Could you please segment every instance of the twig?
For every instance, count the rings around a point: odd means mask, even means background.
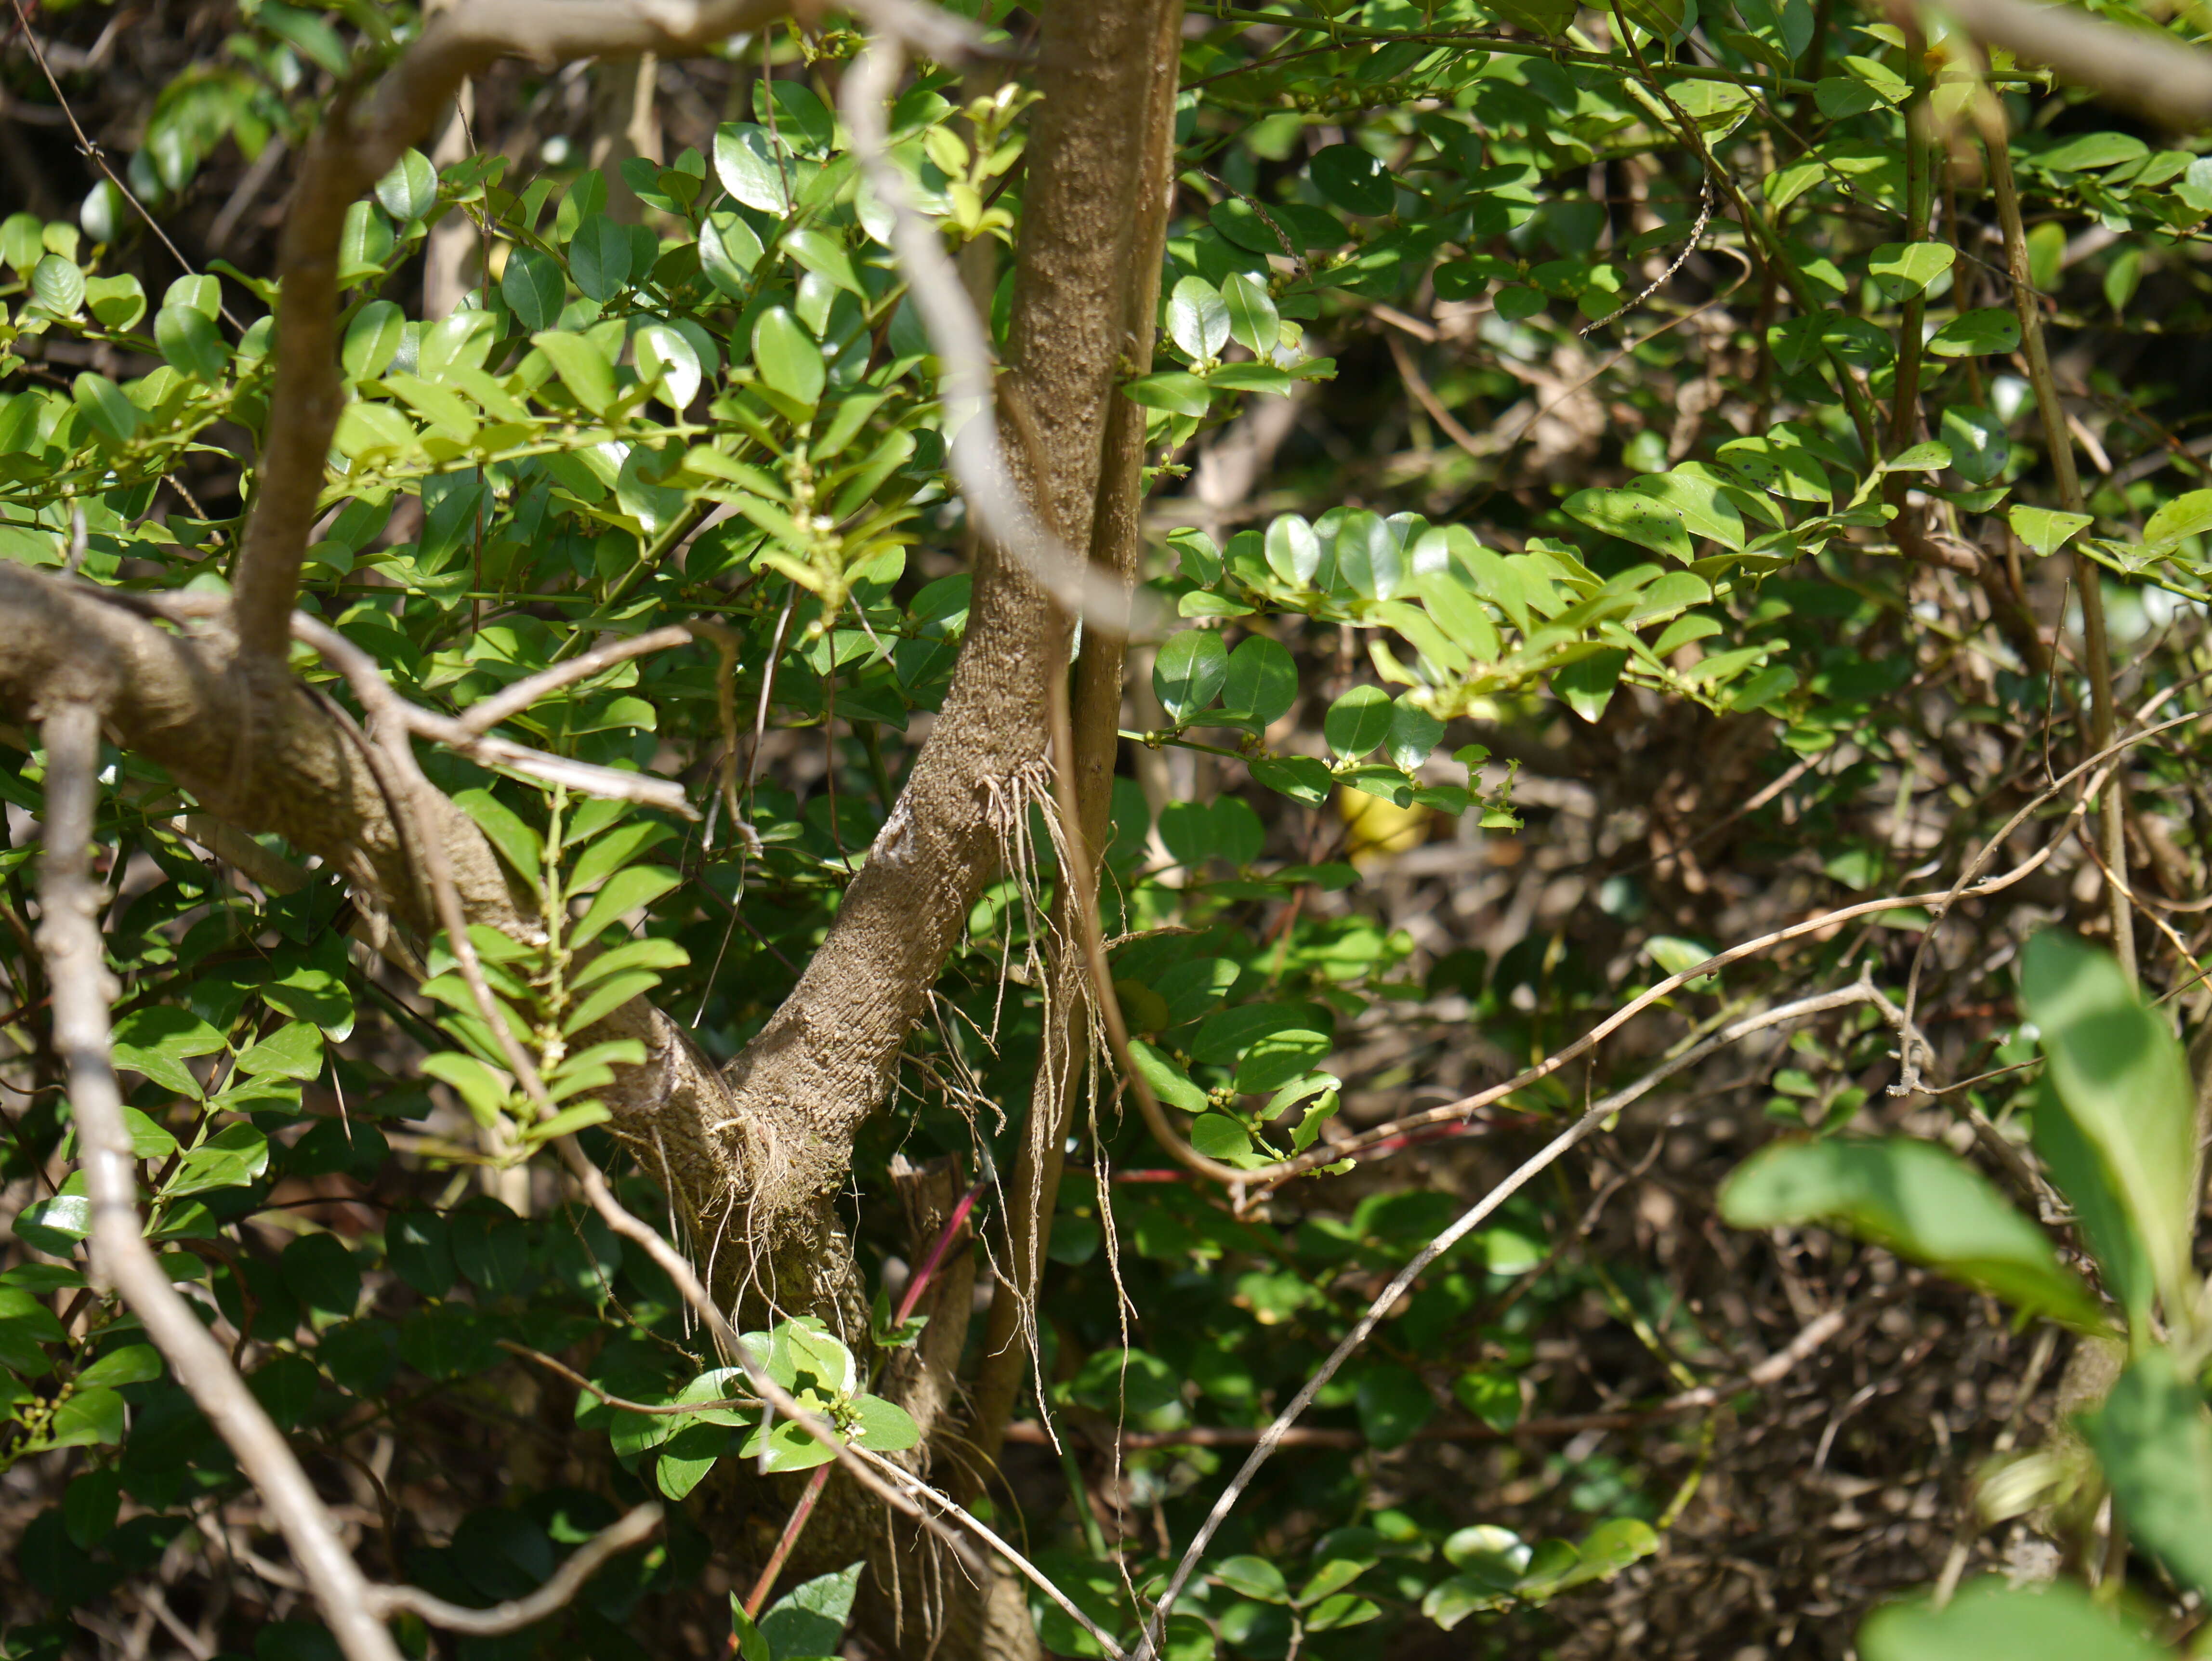
[[[12,0],[25,39],[40,69],[52,90],[61,111],[76,140],[81,153],[94,162],[106,179],[124,198],[187,276],[198,276],[197,269],[185,259],[160,223],[116,173],[100,147],[89,138],[77,120],[29,21],[22,0]],[[245,326],[218,301],[219,313],[232,327],[243,332]]]
[[[977,1518],[879,1455],[860,1449],[860,1457],[882,1471],[889,1479],[904,1486],[983,1540],[991,1548],[1042,1591],[1100,1644],[1112,1661],[1121,1661],[1126,1652],[1041,1571]]]
[[[641,1544],[660,1526],[664,1508],[655,1500],[639,1505],[594,1536],[564,1560],[548,1580],[529,1595],[480,1609],[458,1605],[411,1585],[379,1587],[373,1594],[384,1617],[408,1611],[441,1629],[477,1636],[496,1635],[516,1631],[542,1621],[569,1603],[590,1577],[611,1557]]]
[[[2026,0],[1946,0],[1943,10],[1977,38],[2006,48],[2025,59],[2049,65],[2067,79],[2088,86],[2170,128],[2195,129],[2212,120],[2212,56],[2142,28],[2106,21],[2072,6],[2027,3]]]
[[[1696,1387],[1644,1408],[1528,1419],[1504,1427],[1479,1422],[1425,1427],[1410,1439],[1417,1443],[1477,1443],[1576,1436],[1590,1431],[1635,1429],[1662,1419],[1711,1409],[1747,1389],[1772,1387],[1842,1331],[1848,1315],[1840,1308],[1817,1317],[1784,1348],[1733,1381]],[[1122,1447],[1131,1451],[1193,1447],[1253,1446],[1268,1433],[1265,1427],[1207,1426],[1163,1432],[1121,1431],[1117,1437]],[[1371,1445],[1364,1432],[1348,1428],[1297,1427],[1284,1431],[1275,1445],[1357,1449]],[[1048,1433],[1042,1424],[1024,1421],[1008,1427],[1007,1440],[1030,1445],[1045,1445]]]
[[[687,642],[699,635],[702,625],[678,624],[651,630],[645,634],[595,648],[580,656],[518,681],[498,693],[473,704],[460,716],[460,724],[472,733],[482,734],[562,687],[629,660]]]
[[[86,702],[59,699],[42,722],[47,765],[40,941],[52,989],[54,1043],[64,1057],[92,1214],[91,1239],[96,1271],[114,1286],[229,1447],[269,1508],[348,1661],[399,1661],[400,1652],[373,1610],[374,1589],[340,1540],[332,1518],[282,1434],[161,1266],[143,1236],[137,1205],[136,1167],[112,1065],[108,991],[97,922],[100,895],[88,873],[100,724],[98,709]]]
[[[699,1402],[659,1405],[642,1403],[617,1396],[549,1354],[510,1340],[495,1340],[498,1348],[532,1361],[611,1407],[623,1411],[654,1416],[689,1416],[720,1409],[756,1409],[761,1404],[750,1397],[729,1397]]]
[[[2067,422],[2044,339],[2020,205],[2009,160],[2008,119],[1997,98],[1985,88],[1978,88],[1972,107],[1985,151],[2008,256],[2008,267],[2026,362],[2063,510],[2074,515],[2085,511]],[[2081,604],[2091,702],[2090,749],[2101,751],[2112,743],[2115,722],[2110,642],[2103,600],[2101,569],[2087,552],[2077,547],[2071,552]],[[2124,773],[2115,766],[2107,782],[2099,817],[2107,873],[2106,900],[2117,956],[2130,985],[2137,979],[2132,911],[2128,897]]]
[[[1956,884],[1944,890],[1886,897],[1831,910],[1737,945],[1657,983],[1575,1041],[1514,1078],[1462,1099],[1380,1125],[1348,1141],[1309,1150],[1266,1176],[1267,1188],[1419,1128],[1460,1120],[1552,1074],[1595,1046],[1635,1015],[1697,979],[1787,941],[1816,934],[1856,917],[1911,907],[1936,907],[1930,928],[1960,898],[1983,897],[2012,886],[2041,867],[2062,844],[2069,827],[2086,809],[2086,800],[2073,809],[2059,831],[2042,849],[2010,870],[1977,883],[1973,879],[2018,826],[2069,784],[2130,746],[2212,715],[2209,709],[2180,716],[2130,735],[2079,764],[2023,806],[1981,849]],[[1918,958],[1904,1007],[1908,1019],[1915,1005]]]

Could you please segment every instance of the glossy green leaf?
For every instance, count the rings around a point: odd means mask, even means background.
[[[563,385],[583,409],[595,415],[604,414],[614,402],[615,386],[611,364],[598,345],[582,335],[556,331],[543,331],[532,335],[532,343],[552,365]]]
[[[1323,720],[1323,734],[1329,747],[1342,761],[1358,760],[1382,745],[1389,736],[1395,709],[1389,695],[1379,687],[1358,685],[1334,702]]]
[[[2105,1331],[2109,1324],[2086,1285],[2061,1265],[2050,1242],[2035,1225],[2012,1208],[1986,1179],[1941,1147],[1911,1141],[1862,1141],[1835,1140],[1808,1144],[1777,1144],[1755,1155],[1732,1175],[1721,1193],[1721,1214],[1733,1226],[1745,1228],[1821,1225],[1844,1228],[1864,1239],[2084,1331]]]
[[[2098,1607],[2087,1592],[2069,1583],[2014,1589],[1992,1576],[1969,1583],[1941,1611],[1922,1602],[1892,1604],[1869,1616],[1858,1635],[1858,1651],[1864,1661],[2172,1661],[2172,1652],[2129,1626],[2118,1613]]]
[[[1939,357],[1958,357],[2008,353],[2019,347],[2021,337],[2018,318],[2009,308],[1984,307],[1963,313],[1943,325],[1927,342],[1926,350]]]
[[[1218,632],[1212,630],[1185,630],[1172,636],[1159,648],[1152,674],[1154,691],[1171,722],[1182,727],[1213,703],[1227,682],[1229,655]]]
[[[559,318],[565,297],[565,278],[560,265],[551,256],[533,249],[517,247],[510,251],[500,278],[501,295],[524,327],[534,332],[549,329]]]
[[[394,219],[403,222],[427,217],[437,203],[437,173],[427,156],[411,148],[406,150],[394,167],[380,179],[374,188],[378,201]]]
[[[2160,1287],[2169,1299],[2185,1296],[2193,1225],[2194,1094],[2183,1053],[2164,1017],[2142,1004],[2112,958],[2055,929],[2033,936],[2022,953],[2021,994],[2024,1010],[2039,1028],[2051,1082],[2067,1111],[2100,1156],[2108,1181],[2139,1229]]]
[[[2080,531],[2093,522],[2090,516],[2014,503],[2008,511],[2008,520],[2014,532],[2032,553],[2045,557],[2058,551]]]
[[[765,311],[755,325],[751,342],[756,368],[765,385],[805,405],[812,406],[819,401],[826,383],[826,371],[819,346],[790,311],[778,305]]]

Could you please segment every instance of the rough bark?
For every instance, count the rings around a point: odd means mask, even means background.
[[[1044,1044],[1010,1192],[1006,1258],[1015,1285],[998,1287],[991,1306],[975,1390],[973,1439],[982,1458],[995,1461],[1027,1367],[1023,1311],[1032,1307],[1049,1236],[1073,1104],[1091,1043],[1088,968],[1079,941],[1073,897],[1064,881],[1050,911],[1052,944],[1044,991]],[[1132,277],[1120,317],[1127,356],[1135,373],[1149,371],[1154,343],[1160,271],[1170,200],[1181,5],[1154,2],[1146,54],[1141,149],[1128,258]],[[1092,629],[1085,635],[1070,699],[1070,741],[1083,847],[1074,880],[1096,886],[1107,842],[1122,699],[1125,642],[1116,632]],[[1141,514],[1146,411],[1124,398],[1114,397],[1108,417],[1090,531],[1090,558],[1127,592],[1133,584],[1143,545]]]
[[[1044,785],[1048,678],[1066,664],[1067,624],[1022,559],[987,544],[978,553],[968,636],[942,713],[836,923],[785,1004],[729,1071],[738,1133],[752,1141],[755,1180],[738,1281],[790,1307],[858,1306],[832,1204],[849,1167],[853,1135],[888,1095],[900,1050],[1005,843]],[[1148,98],[1164,0],[1117,0],[1115,3],[1048,9],[1036,82],[1044,95],[1032,118],[1004,391],[1029,441],[1010,453],[1017,482],[1057,536],[1076,546],[1088,543],[1111,392],[1122,348],[1146,124],[1129,119]]]

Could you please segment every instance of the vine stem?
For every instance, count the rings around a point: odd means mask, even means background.
[[[2021,347],[2063,510],[2076,516],[2086,511],[2066,419],[2047,352],[2027,246],[2018,193],[2009,161],[2008,119],[1996,97],[1984,87],[1972,102],[1974,119],[1985,150],[2006,249],[2008,274],[2021,330]],[[2103,599],[2101,567],[2078,546],[2071,555],[2081,602],[2091,703],[2090,751],[2102,751],[2112,745],[2115,726],[2110,642]],[[2098,827],[2106,870],[2106,897],[2116,955],[2131,987],[2138,983],[2133,915],[2129,896],[2124,774],[2116,764],[2104,788]]]

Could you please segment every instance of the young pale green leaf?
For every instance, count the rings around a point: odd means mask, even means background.
[[[1210,1573],[1215,1579],[1239,1595],[1264,1602],[1288,1604],[1291,1601],[1287,1583],[1279,1568],[1268,1559],[1251,1555],[1230,1557],[1213,1566]]]
[[[449,1085],[459,1094],[477,1123],[488,1129],[497,1123],[513,1099],[508,1086],[489,1066],[471,1056],[452,1051],[432,1054],[421,1063],[421,1072]]]
[[[2037,556],[2047,557],[2058,551],[2073,536],[2093,522],[2090,516],[2016,503],[2008,509],[2008,520],[2015,535]]]
[[[323,1036],[316,1025],[308,1021],[293,1021],[254,1043],[239,1055],[235,1069],[247,1077],[272,1076],[312,1081],[321,1074],[324,1058]]]
[[[2190,1253],[2195,1213],[2191,1176],[2195,1168],[2194,1093],[2180,1046],[2163,1018],[2142,1003],[2112,958],[2058,930],[2045,930],[2032,938],[2022,953],[2021,994],[2024,1010],[2039,1028],[2056,1094],[2098,1154],[2107,1182],[2143,1238],[2160,1289],[2172,1307],[2191,1296]]]
[[[864,1393],[854,1396],[848,1403],[854,1420],[850,1430],[854,1439],[860,1445],[878,1453],[896,1452],[915,1446],[920,1440],[919,1426],[902,1407],[883,1397]]]
[[[671,833],[665,825],[649,819],[634,819],[613,828],[593,840],[572,867],[563,885],[565,892],[574,897],[591,891],[619,868],[635,861],[641,853],[667,839]]]
[[[1881,1609],[1868,1620],[1858,1635],[1858,1652],[1864,1661],[2172,1661],[2173,1652],[2129,1626],[2118,1613],[2099,1607],[2087,1592],[2069,1581],[2014,1589],[1995,1575],[1970,1583],[1941,1610],[1926,1603],[1894,1603]]]
[[[266,1136],[251,1123],[237,1123],[222,1129],[200,1146],[187,1152],[162,1190],[162,1198],[171,1200],[201,1192],[246,1186],[259,1177],[268,1166],[269,1151]]]
[[[2085,1332],[2107,1332],[2111,1325],[2087,1287],[2061,1265],[2050,1242],[2038,1227],[2010,1206],[1986,1179],[1942,1148],[1925,1142],[1896,1139],[1881,1141],[1832,1141],[1771,1146],[1739,1167],[1722,1189],[1721,1214],[1735,1227],[1823,1226],[1844,1228],[1867,1240]]]
[[[1189,1077],[1187,1072],[1163,1050],[1140,1038],[1133,1038],[1130,1044],[1133,1063],[1161,1102],[1194,1114],[1203,1111],[1208,1105],[1207,1095]]]
[[[790,210],[791,159],[780,154],[766,129],[747,123],[728,123],[718,129],[714,146],[714,161],[717,177],[732,198],[747,207],[781,217]]]
[[[1159,649],[1153,667],[1152,682],[1155,693],[1170,721],[1180,727],[1212,703],[1227,682],[1229,655],[1218,630],[1193,629],[1173,635]]]
[[[681,415],[697,396],[702,380],[702,369],[698,353],[685,334],[672,325],[655,322],[639,330],[633,342],[640,378],[658,386],[663,402],[676,414]]]
[[[2143,541],[2147,546],[2159,546],[2171,544],[2185,537],[2201,534],[2212,527],[2212,490],[2199,490],[2185,492],[2160,505],[2144,523]]]
[[[1908,447],[1882,464],[1881,472],[1937,471],[1952,465],[1953,458],[1949,446],[1939,441],[1927,441]]]
[[[85,282],[83,271],[71,260],[52,252],[42,256],[32,270],[30,283],[31,300],[41,309],[53,316],[62,318],[76,316],[85,297]]]

